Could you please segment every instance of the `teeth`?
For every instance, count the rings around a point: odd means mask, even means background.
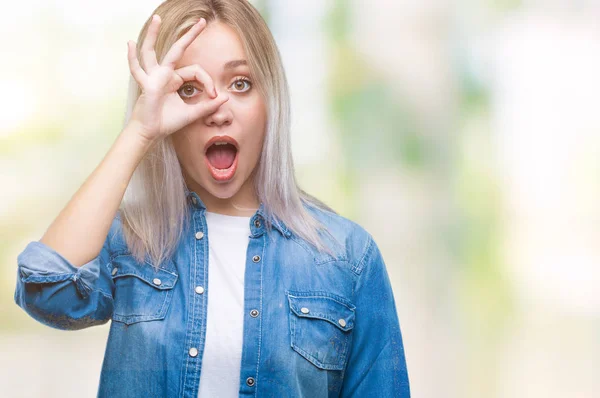
[[[216,142],[215,145],[225,145],[229,143],[226,142]]]

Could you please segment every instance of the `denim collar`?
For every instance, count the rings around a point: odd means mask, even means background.
[[[269,217],[265,209],[265,204],[261,201],[258,209],[252,217],[252,219],[256,218],[258,214],[265,220],[269,220],[272,226],[280,232],[284,237],[289,238],[292,234],[283,221],[273,215],[274,216]],[[187,186],[185,188],[184,186],[186,198],[189,204],[190,203],[197,208],[206,209],[206,207],[204,203],[196,192],[192,191],[191,192]],[[195,198],[195,203],[193,203],[193,198]]]

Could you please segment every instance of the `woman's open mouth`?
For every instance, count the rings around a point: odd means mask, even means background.
[[[233,178],[237,168],[238,162],[238,148],[233,144],[234,140],[229,137],[223,138],[216,137],[210,140],[205,155],[205,162],[213,178],[217,181],[227,181]]]

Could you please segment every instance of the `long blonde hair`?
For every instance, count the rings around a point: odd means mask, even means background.
[[[337,214],[334,210],[299,188],[295,177],[290,138],[290,101],[288,85],[278,48],[268,27],[258,11],[246,0],[167,0],[158,6],[152,14],[158,14],[163,21],[154,47],[159,64],[176,40],[201,18],[205,18],[207,22],[220,21],[235,29],[243,44],[254,85],[259,91],[265,101],[267,112],[266,133],[260,159],[254,171],[254,189],[268,216],[265,222],[268,234],[272,232],[271,217],[283,222],[289,231],[321,251],[334,255],[333,251],[322,240],[319,231],[323,231],[339,244],[323,224],[318,221],[302,204]],[[138,165],[126,190],[120,209],[125,239],[131,252],[140,262],[149,259],[156,266],[173,254],[190,214],[186,197],[186,186],[178,159],[171,140],[169,136],[152,147]],[[134,105],[142,91],[137,83],[131,76],[124,125],[128,122]],[[149,17],[138,36],[137,45],[138,56],[150,22]]]

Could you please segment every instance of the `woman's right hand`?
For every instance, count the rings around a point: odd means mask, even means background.
[[[176,69],[175,65],[181,58],[186,49],[206,26],[206,21],[203,17],[179,39],[171,47],[160,64],[158,64],[154,48],[159,29],[160,19],[159,15],[154,15],[141,48],[141,55],[144,66],[140,66],[136,53],[135,41],[128,41],[128,58],[131,74],[138,84],[142,92],[135,104],[129,123],[145,139],[152,142],[165,137],[180,129],[197,119],[213,112],[230,97],[226,94],[217,94],[213,81],[206,71],[196,64]],[[201,83],[208,97],[202,95],[197,103],[187,104],[177,92],[183,83],[191,80],[196,80]]]

